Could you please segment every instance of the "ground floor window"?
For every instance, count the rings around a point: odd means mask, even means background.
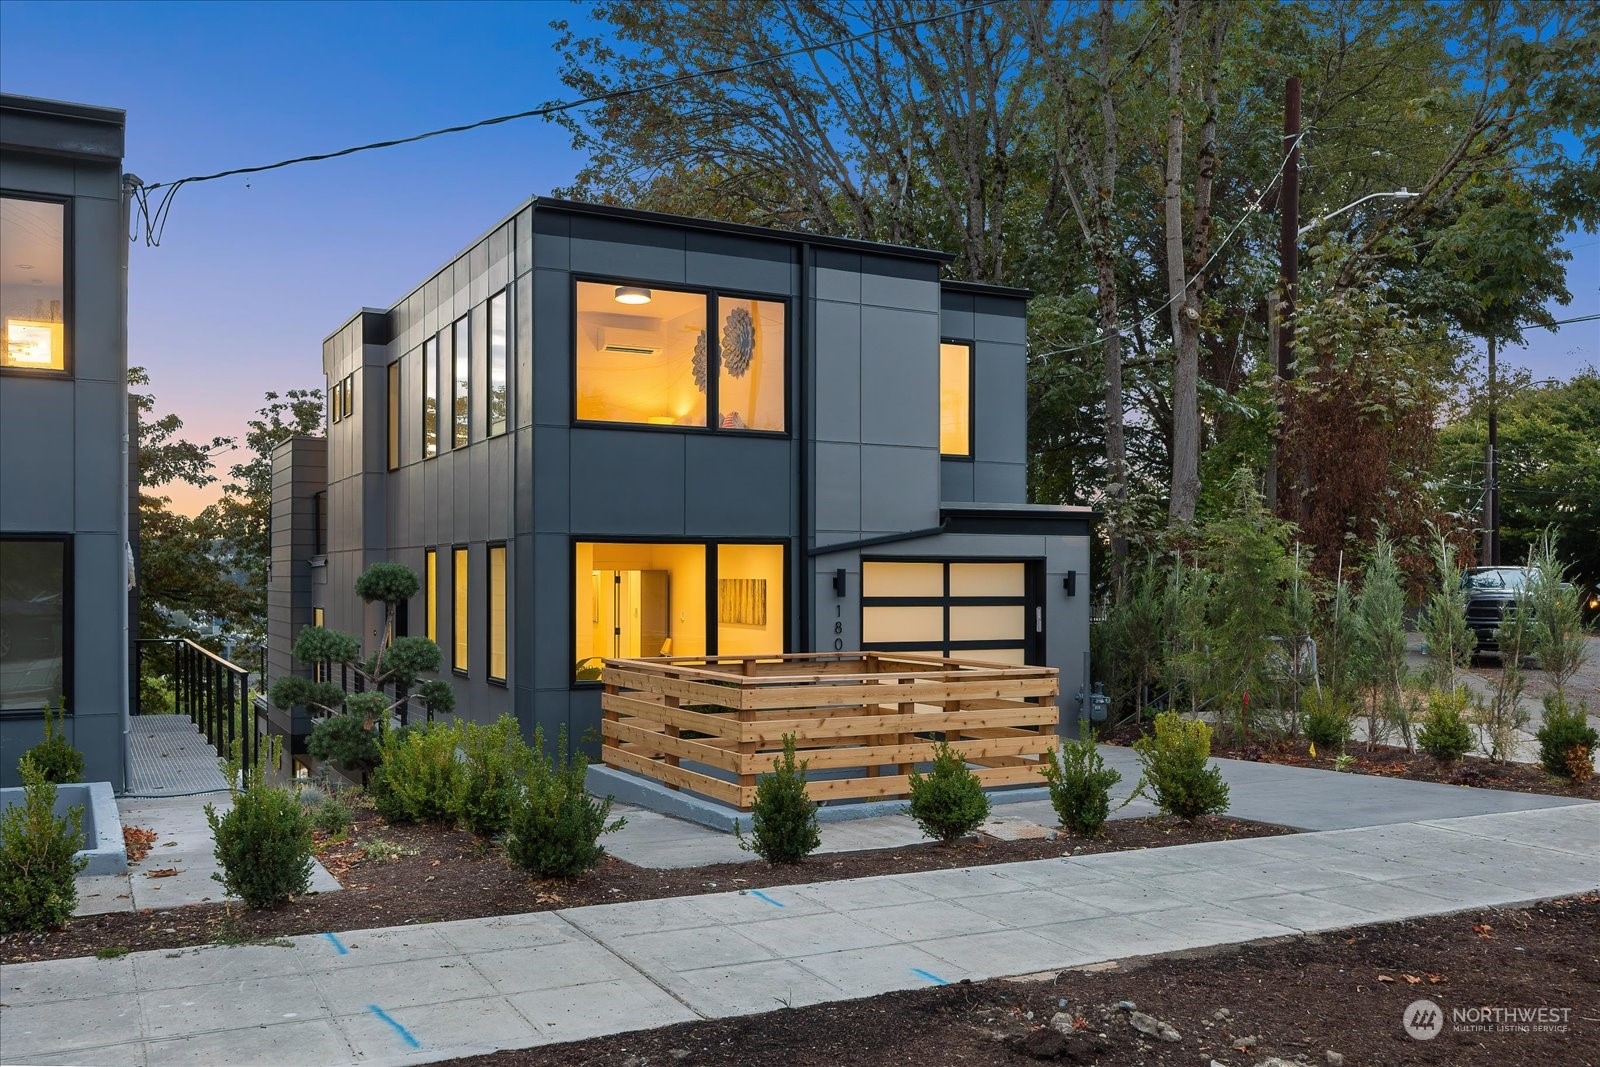
[[[507,578],[506,564],[507,548],[504,544],[488,545],[487,599],[488,603],[488,676],[491,681],[505,682],[507,676],[507,628],[506,624]]]
[[[867,650],[927,653],[938,656],[1022,665],[1038,655],[1033,644],[1040,630],[1040,608],[1030,596],[1029,564],[1021,561],[980,562],[897,560],[863,561],[862,596],[862,645]]]
[[[598,680],[601,659],[675,656],[776,654],[784,651],[786,610],[784,545],[776,544],[697,542],[683,543],[577,542],[574,551],[575,680]]]
[[[453,607],[451,620],[453,645],[452,667],[456,672],[465,674],[469,671],[470,657],[468,622],[468,608],[469,578],[468,549],[463,546],[453,548],[452,557]]]
[[[0,537],[0,712],[30,712],[42,710],[46,703],[59,705],[69,697],[71,581],[70,542],[66,537],[44,538]]]

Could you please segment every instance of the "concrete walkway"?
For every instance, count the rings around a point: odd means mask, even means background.
[[[142,952],[116,960],[72,959],[0,968],[0,1053],[7,1062],[125,1064],[405,1064],[876,994],[934,984],[1060,969],[1098,962],[1572,894],[1600,887],[1600,804],[1551,804],[1529,810],[1423,819],[1275,838],[1213,843],[613,905],[433,925],[303,936],[267,945]]]

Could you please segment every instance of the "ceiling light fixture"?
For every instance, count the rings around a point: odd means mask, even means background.
[[[617,302],[625,304],[646,304],[652,301],[652,292],[647,288],[628,286],[618,286],[615,290],[614,297]]]

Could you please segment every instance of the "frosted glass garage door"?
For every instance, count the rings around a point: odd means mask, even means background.
[[[1030,663],[1042,624],[1031,590],[1027,562],[871,560],[863,562],[862,595],[862,646],[869,650],[921,654],[1007,664]]]

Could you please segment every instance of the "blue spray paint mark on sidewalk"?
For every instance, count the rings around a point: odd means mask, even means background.
[[[347,955],[349,950],[336,935],[330,932],[322,935],[333,947],[339,955]]]
[[[750,895],[757,897],[766,902],[774,906],[782,908],[786,905],[772,898],[759,890],[751,890]]]
[[[370,1012],[394,1029],[404,1042],[413,1049],[421,1049],[421,1042],[402,1024],[396,1020],[377,1004],[367,1005]]]
[[[941,986],[949,985],[949,982],[926,970],[919,968],[912,968],[911,972],[920,977]]]

